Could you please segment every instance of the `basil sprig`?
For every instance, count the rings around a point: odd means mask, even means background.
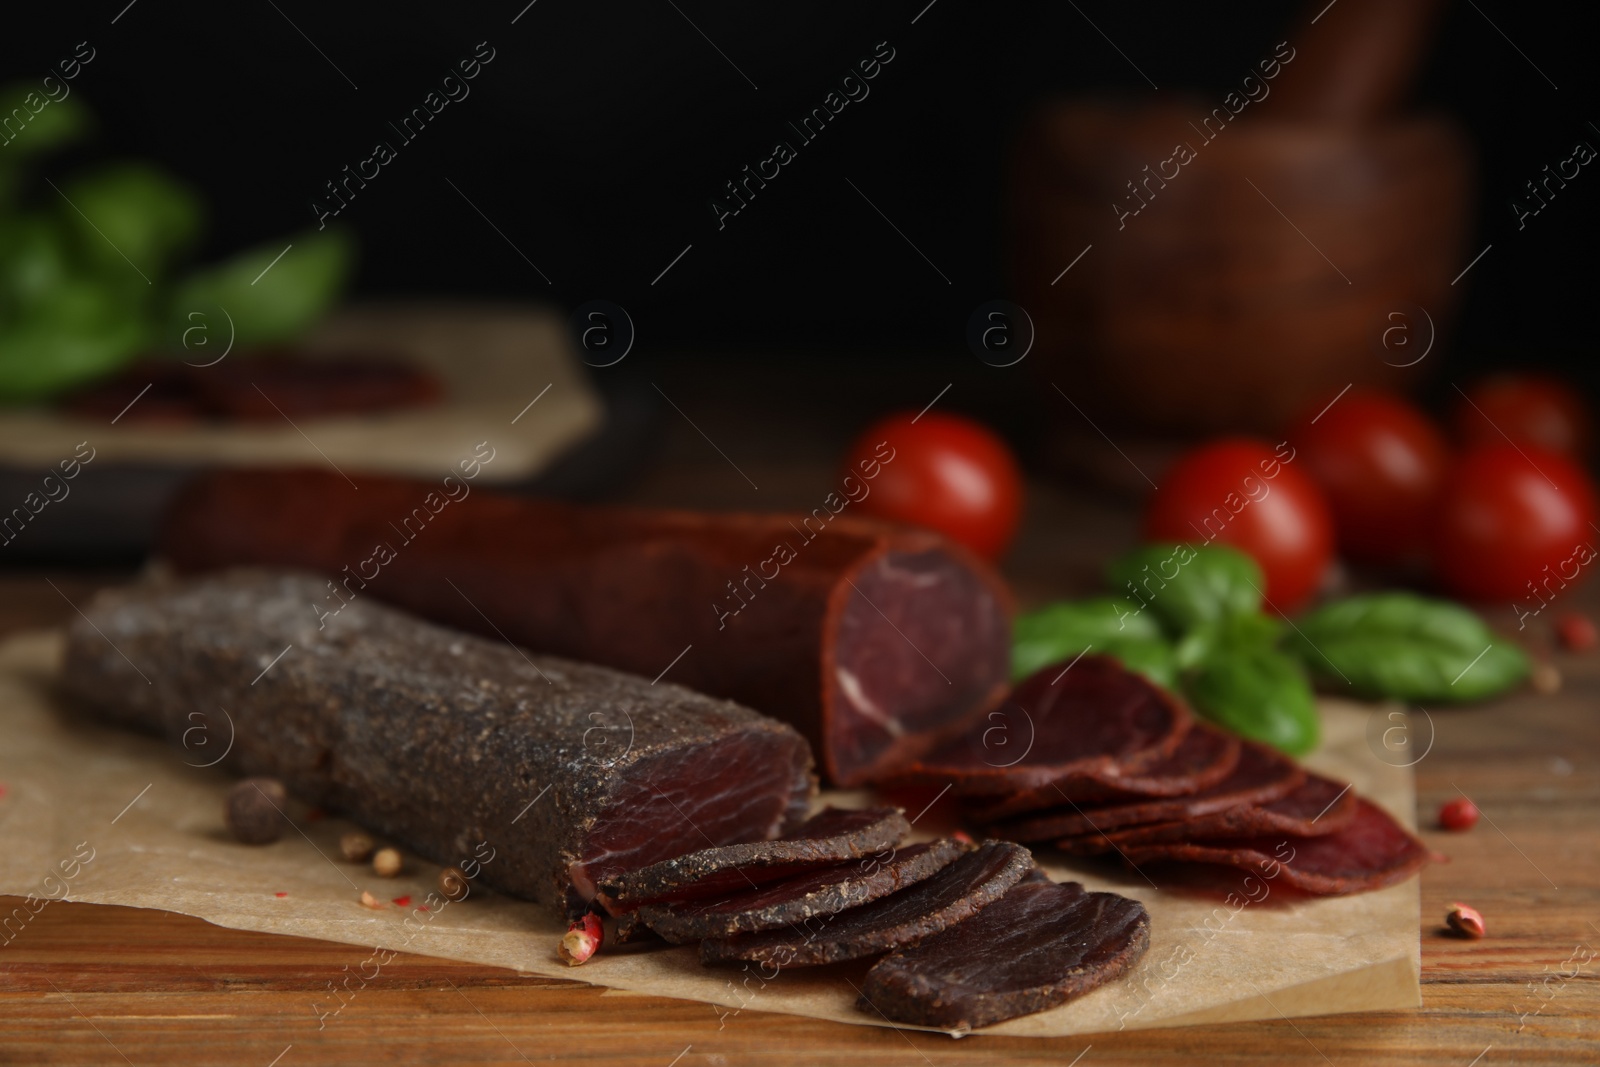
[[[1519,647],[1495,636],[1477,615],[1460,605],[1403,592],[1357,596],[1325,606],[1293,624],[1262,612],[1263,573],[1251,558],[1228,547],[1154,544],[1140,547],[1114,561],[1107,571],[1118,595],[1052,605],[1016,619],[1012,666],[1015,679],[1090,651],[1111,656],[1160,685],[1182,693],[1200,715],[1236,733],[1298,756],[1316,747],[1321,731],[1311,681],[1338,692],[1370,697],[1434,703],[1479,700],[1513,687],[1529,674],[1528,658]]]
[[[1336,688],[1346,682],[1358,695],[1421,702],[1468,702],[1497,694],[1525,679],[1530,670],[1528,657],[1519,647],[1496,637],[1476,614],[1456,603],[1398,592],[1357,596],[1321,608],[1300,621],[1288,647],[1317,678]]]

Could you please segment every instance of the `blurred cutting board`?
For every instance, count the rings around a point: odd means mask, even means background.
[[[158,425],[73,418],[47,408],[0,409],[0,518],[40,491],[42,479],[86,442],[95,457],[67,487],[67,495],[42,507],[11,541],[0,535],[0,560],[122,559],[138,556],[149,546],[161,508],[184,479],[206,466],[330,465],[353,477],[364,471],[439,477],[486,440],[497,450],[494,462],[482,468],[482,482],[576,495],[614,475],[620,453],[639,453],[607,437],[638,438],[643,417],[636,404],[623,403],[621,421],[576,355],[563,315],[553,309],[534,306],[435,301],[357,305],[327,320],[304,344],[309,353],[383,353],[427,367],[445,386],[441,404],[371,415],[308,418],[269,423]]]

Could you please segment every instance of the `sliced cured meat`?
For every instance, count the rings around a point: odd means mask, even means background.
[[[1236,767],[1241,747],[1237,737],[1196,720],[1173,753],[1140,769],[1114,765],[1075,773],[1030,790],[1016,793],[989,804],[974,805],[967,814],[977,822],[991,822],[1068,803],[1101,805],[1145,797],[1187,796],[1221,782]]]
[[[898,808],[844,809],[828,807],[783,837],[703,849],[619,874],[600,885],[600,900],[616,915],[645,903],[692,899],[742,890],[758,884],[782,879],[821,865],[832,865],[894,847],[910,833],[910,826]]]
[[[1317,837],[1259,836],[1214,841],[1136,846],[1125,850],[1125,857],[1134,865],[1162,859],[1226,865],[1264,873],[1275,869],[1284,882],[1306,892],[1321,895],[1339,895],[1378,889],[1407,880],[1428,863],[1428,848],[1384,811],[1363,798],[1357,798],[1355,815],[1337,832]]]
[[[1259,805],[1242,805],[1188,819],[1129,827],[1104,833],[1094,832],[1056,842],[1058,849],[1077,855],[1097,854],[1134,845],[1179,843],[1262,835],[1309,837],[1335,833],[1352,820],[1357,812],[1357,798],[1349,785],[1308,772],[1304,782],[1279,800]]]
[[[335,472],[320,469],[238,470],[203,475],[180,492],[164,521],[159,547],[179,572],[192,573],[245,564],[297,567],[331,577],[334,583],[315,603],[332,612],[351,597],[383,599],[435,621],[539,651],[655,677],[668,668],[674,682],[787,720],[811,740],[831,779],[846,786],[869,781],[902,767],[980,719],[1009,688],[1009,594],[990,566],[936,534],[852,517],[838,493],[807,515],[740,515],[601,507],[497,494],[468,483],[495,454],[486,441],[441,482],[364,475],[357,493]],[[870,482],[853,476],[847,485],[870,491]]]
[[[1027,849],[1009,842],[987,841],[921,882],[875,901],[819,920],[809,920],[792,927],[701,941],[701,962],[711,964],[744,960],[769,963],[778,967],[819,965],[875,955],[910,944],[968,918],[1003,895],[1030,870],[1037,870]]]
[[[166,358],[142,360],[109,380],[99,382],[64,399],[63,407],[73,415],[126,419],[130,422],[226,420],[282,422],[283,418],[312,418],[383,411],[434,403],[442,397],[442,385],[429,371],[409,363],[379,355],[357,353],[308,356],[291,351],[259,352],[200,367]]]
[[[952,784],[955,792],[967,795],[1003,795],[1038,788],[1071,775],[1113,773],[1152,764],[1174,753],[1189,728],[1192,714],[1180,700],[1107,656],[1083,656],[1068,669],[1058,664],[1040,671],[1021,682],[1003,705],[962,736],[942,746],[897,777],[912,783]]]
[[[723,897],[669,904],[647,904],[639,907],[640,918],[666,940],[676,943],[770,929],[836,913],[884,897],[935,874],[970,847],[948,838],[885,851],[880,855],[809,872]]]
[[[324,580],[307,574],[236,572],[206,580],[102,592],[69,629],[63,685],[113,718],[186,743],[197,723],[224,730],[218,708],[226,708],[235,738],[221,765],[239,774],[276,776],[299,798],[350,817],[435,863],[459,865],[475,856],[485,882],[504,892],[581,910],[602,878],[682,854],[705,843],[731,844],[776,836],[802,819],[814,787],[807,745],[794,729],[737,705],[600,667],[534,655],[422,621],[376,601],[357,599],[321,621],[313,608],[327,591]]]
[[[1103,806],[1072,806],[995,827],[996,836],[1027,842],[1050,841],[1134,825],[1188,819],[1244,805],[1269,803],[1290,793],[1305,780],[1305,772],[1288,758],[1263,745],[1243,741],[1238,762],[1229,776],[1210,788],[1190,796],[1143,800]]]
[[[1148,915],[1141,903],[1109,892],[1087,892],[1077,883],[1024,882],[974,916],[880,960],[868,972],[862,989],[861,1008],[878,1012],[894,1022],[954,1029],[979,1027],[1054,1007],[1122,975],[1142,957],[1150,941]]]

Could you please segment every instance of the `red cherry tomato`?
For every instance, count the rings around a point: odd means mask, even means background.
[[[1535,375],[1507,374],[1486,378],[1467,391],[1454,410],[1454,431],[1464,446],[1504,443],[1507,439],[1520,446],[1529,445],[1583,459],[1590,454],[1592,422],[1585,401],[1573,388],[1554,378]]]
[[[1352,391],[1324,410],[1302,421],[1289,438],[1300,451],[1306,469],[1322,488],[1331,507],[1341,552],[1353,559],[1377,563],[1395,563],[1420,556],[1425,548],[1433,509],[1449,468],[1449,450],[1442,433],[1424,413],[1404,400],[1383,393]]]
[[[1503,444],[1478,447],[1464,455],[1451,472],[1442,495],[1434,537],[1434,560],[1438,578],[1450,591],[1469,599],[1545,600],[1587,574],[1585,565],[1595,558],[1596,494],[1587,474],[1567,457],[1531,446]]]
[[[1023,488],[1019,467],[1009,448],[996,434],[977,422],[959,416],[930,412],[921,415],[897,414],[878,421],[861,434],[848,452],[844,474],[865,488],[857,503],[862,514],[932,528],[991,560],[998,557],[1009,544],[1021,518]]]
[[[1147,506],[1143,531],[1147,539],[1181,541],[1197,546],[1212,541],[1228,544],[1254,557],[1266,576],[1265,594],[1280,611],[1289,612],[1303,605],[1318,587],[1333,552],[1333,528],[1328,506],[1317,484],[1295,463],[1297,453],[1287,442],[1276,447],[1250,439],[1223,439],[1186,453],[1166,474]]]

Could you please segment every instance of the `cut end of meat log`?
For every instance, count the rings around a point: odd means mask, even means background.
[[[1120,976],[1141,959],[1149,943],[1149,916],[1141,903],[1112,893],[1086,892],[1080,884],[1025,881],[971,918],[882,959],[868,971],[861,993],[861,1006],[894,1022],[959,1030],[981,1027],[1057,1006]]]
[[[831,775],[843,786],[875,780],[923,755],[934,744],[973,722],[973,713],[997,704],[1004,692],[1010,652],[1010,630],[1005,607],[974,568],[944,547],[915,552],[892,550],[869,560],[838,592],[843,599],[829,647],[832,656],[826,750]]]

